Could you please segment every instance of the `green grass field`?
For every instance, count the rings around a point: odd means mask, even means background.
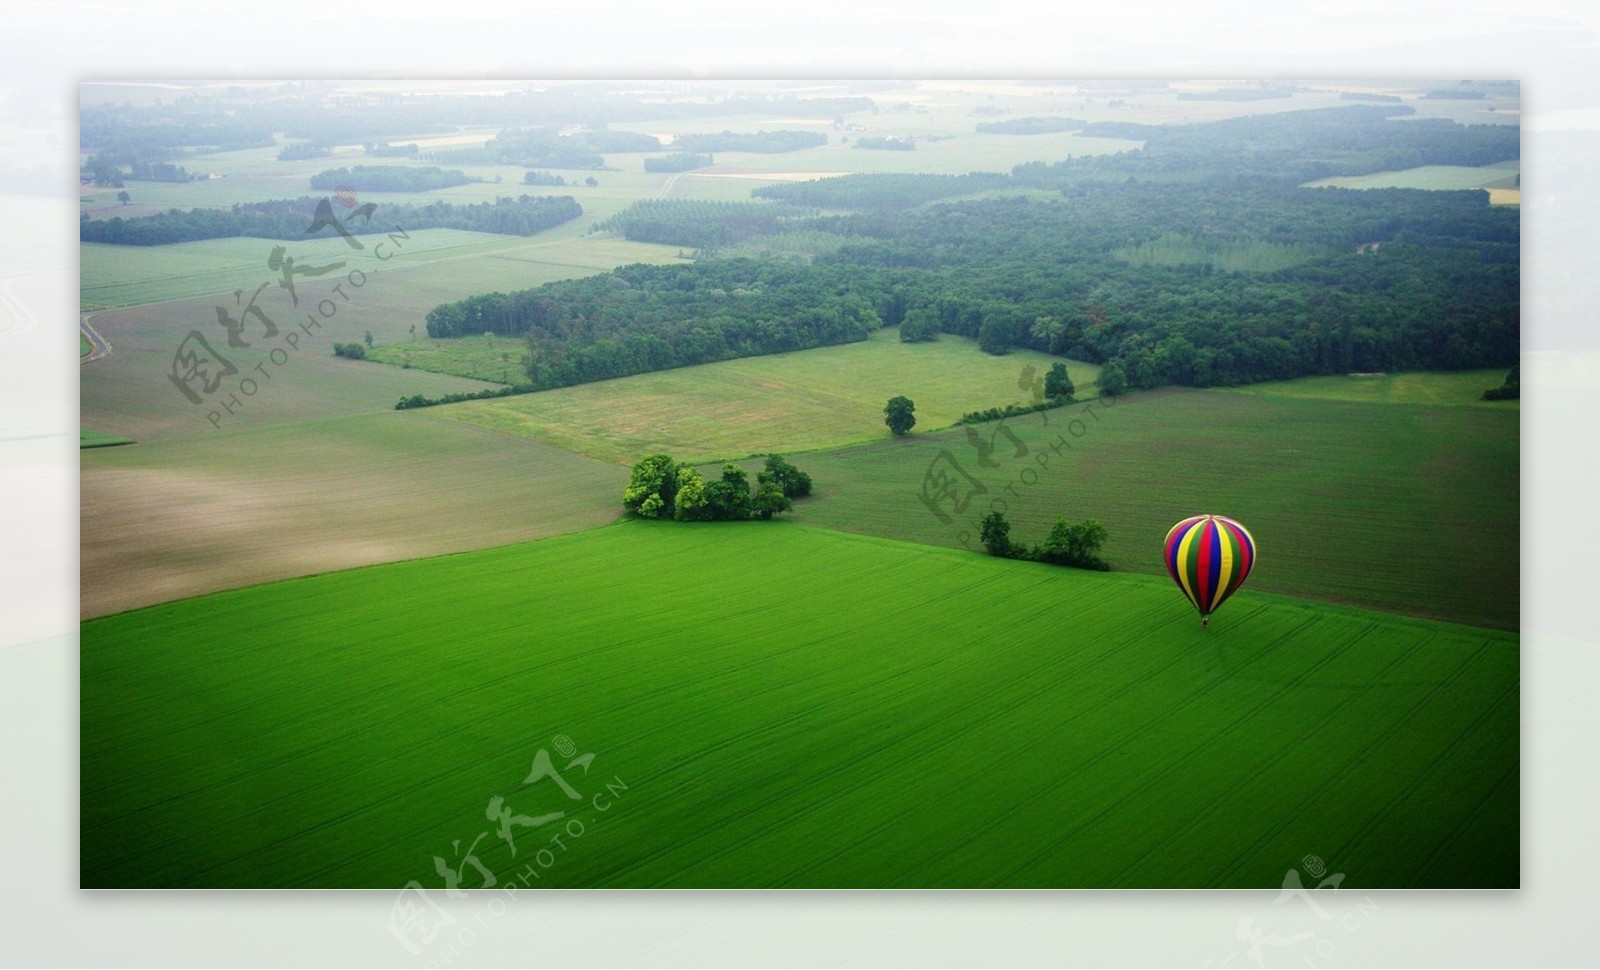
[[[1306,183],[1307,187],[1378,188],[1411,188],[1433,190],[1457,190],[1499,188],[1509,188],[1515,185],[1515,180],[1520,171],[1520,161],[1513,160],[1480,167],[1432,165],[1397,171],[1387,171],[1358,176],[1331,177]]]
[[[1161,574],[1160,543],[1170,525],[1189,514],[1218,513],[1237,518],[1252,530],[1261,548],[1262,565],[1250,582],[1255,589],[1504,629],[1517,629],[1519,614],[1519,415],[1515,409],[1366,403],[1226,391],[1175,390],[1123,396],[1114,407],[1072,408],[1006,421],[1015,443],[994,423],[808,455],[797,463],[815,479],[817,500],[796,511],[805,524],[981,551],[977,521],[992,508],[1007,513],[1014,541],[1039,543],[1057,517],[1100,519],[1110,534],[1104,551],[1115,569]],[[940,499],[939,474],[955,484],[954,495]],[[923,504],[924,488],[949,522]],[[985,468],[973,440],[990,449]]]
[[[279,274],[266,265],[273,248],[283,244],[299,265],[321,267],[344,261],[345,267],[318,279],[336,282],[353,269],[368,273],[378,269],[370,252],[385,236],[362,237],[366,250],[356,253],[337,236],[298,243],[245,237],[145,247],[81,243],[80,304],[84,311],[187,299],[212,294],[230,295],[239,287],[251,292],[263,282],[274,284],[264,295],[269,302],[279,296]],[[445,229],[413,230],[398,246],[386,246],[382,271],[415,291],[407,295],[419,320],[437,303],[495,289],[532,287],[549,281],[596,273],[632,262],[665,262],[676,258],[677,248],[601,236],[573,238],[555,235],[561,227],[531,238]],[[317,285],[304,277],[296,289]]]
[[[1230,392],[1263,396],[1334,400],[1367,403],[1424,404],[1442,406],[1466,406],[1515,411],[1519,409],[1520,400],[1484,401],[1481,396],[1484,391],[1501,386],[1507,371],[1498,369],[1480,369],[1454,372],[1409,372],[1355,376],[1311,377],[1230,388]]]
[[[773,523],[696,526],[634,522],[542,542],[256,587],[88,622],[82,626],[82,885],[89,887],[400,887],[410,880],[441,890],[433,856],[481,881],[461,859],[468,846],[502,885],[551,847],[539,887],[1218,886],[1275,889],[1304,855],[1319,854],[1347,876],[1342,886],[1518,886],[1518,646],[1516,636],[1297,602],[1244,590],[1205,628],[1166,580],[1051,568]],[[549,779],[524,787],[534,756],[562,734],[595,758],[588,769],[554,763],[580,800],[569,800]],[[513,828],[517,859],[485,816],[495,795],[521,816],[567,812],[547,829]],[[566,831],[559,855],[547,838]]]
[[[89,340],[80,333],[80,357],[87,355],[93,348]]]
[[[1032,365],[1039,378],[1057,358],[1026,350],[999,357],[979,352],[974,341],[946,335],[931,343],[901,344],[894,328],[885,328],[865,342],[695,366],[495,400],[450,405],[432,410],[446,417],[532,438],[626,465],[650,453],[664,451],[686,461],[705,461],[774,451],[801,452],[887,436],[882,414],[886,400],[902,393],[916,402],[919,428],[947,427],[967,412],[1029,399],[1017,382],[1023,368]],[[1072,361],[1068,368],[1080,394],[1091,393],[1097,367]],[[484,341],[480,354],[495,354],[506,349],[497,337],[493,352]],[[502,367],[495,355],[484,366]],[[514,362],[521,345],[509,347]]]

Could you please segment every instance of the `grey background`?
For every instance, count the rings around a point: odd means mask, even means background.
[[[1242,924],[1300,944],[1262,950],[1265,965],[1592,965],[1596,875],[1595,687],[1600,686],[1600,648],[1592,619],[1597,461],[1590,421],[1600,397],[1595,169],[1600,140],[1600,20],[1584,3],[1538,3],[1142,4],[1090,7],[1013,3],[640,4],[427,3],[359,0],[335,5],[288,0],[241,9],[186,0],[143,4],[8,3],[0,39],[0,193],[13,192],[28,169],[53,168],[59,195],[0,195],[0,293],[22,322],[0,332],[0,861],[0,964],[149,966],[450,965],[1258,965],[1238,935]],[[1522,891],[1322,894],[1327,919],[1274,892],[524,893],[496,907],[483,895],[450,906],[459,923],[422,957],[406,953],[386,929],[395,893],[85,892],[77,891],[77,421],[75,192],[76,86],[83,78],[174,77],[872,77],[876,76],[1517,78],[1524,82],[1523,666]]]

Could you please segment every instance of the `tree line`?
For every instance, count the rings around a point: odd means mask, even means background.
[[[157,245],[217,238],[242,237],[290,240],[305,239],[319,200],[309,197],[236,205],[228,209],[173,210],[139,218],[88,219],[86,213],[80,217],[80,241],[127,245]],[[462,205],[436,201],[421,206],[383,204],[381,219],[346,217],[342,226],[352,235],[391,232],[398,226],[405,229],[448,228],[522,236],[532,235],[582,215],[582,208],[571,196],[522,196],[515,199],[503,197],[491,202]],[[329,227],[318,234],[326,236],[336,231]]]
[[[629,265],[602,275],[553,283],[522,292],[484,294],[434,308],[425,318],[429,337],[475,336],[486,332],[526,338],[528,389],[543,389],[689,365],[863,340],[884,324],[870,302],[853,291],[854,274],[843,268],[821,270],[770,261],[727,259],[692,265]]]
[[[596,224],[596,229],[617,232],[631,240],[699,248],[715,248],[730,245],[755,236],[772,234],[782,231],[785,222],[811,215],[806,210],[753,202],[690,200],[646,200],[635,203],[619,213]]]
[[[481,148],[446,149],[429,153],[429,160],[459,164],[511,164],[534,168],[602,169],[605,165],[604,153],[635,153],[660,151],[663,147],[660,139],[644,133],[598,129],[565,134],[555,127],[512,128],[501,131]]]
[[[1030,546],[1015,542],[1010,538],[1011,526],[1002,512],[991,512],[980,522],[980,539],[989,555],[1099,571],[1109,571],[1109,564],[1098,555],[1107,537],[1107,531],[1095,518],[1073,523],[1063,517],[1057,519],[1043,543]]]
[[[391,192],[427,192],[468,184],[472,179],[459,170],[448,171],[432,166],[400,166],[392,165],[372,166],[358,165],[351,168],[342,168],[324,171],[311,177],[310,184],[313,189],[331,191],[346,185],[360,192],[378,191]]]

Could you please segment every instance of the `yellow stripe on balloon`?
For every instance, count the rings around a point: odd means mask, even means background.
[[[1179,565],[1178,574],[1179,582],[1186,595],[1197,608],[1201,608],[1196,594],[1189,581],[1188,554],[1198,529],[1191,525],[1180,541],[1177,560]]]
[[[1212,597],[1214,606],[1228,588],[1232,577],[1234,565],[1233,544],[1233,537],[1219,522],[1215,525],[1217,529],[1220,560],[1220,567],[1218,575],[1218,581]]]

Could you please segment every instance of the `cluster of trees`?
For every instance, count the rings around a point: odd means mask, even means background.
[[[124,179],[121,167],[114,160],[98,155],[88,157],[80,170],[80,174],[89,176],[97,186],[121,188],[124,184]]]
[[[791,130],[787,131],[763,131],[740,133],[725,131],[715,134],[687,134],[675,136],[672,147],[688,152],[736,151],[758,153],[780,153],[824,146],[827,142],[827,135],[822,133]]]
[[[754,493],[745,470],[734,463],[725,464],[720,479],[708,481],[693,467],[674,461],[669,455],[657,454],[645,458],[634,465],[623,498],[624,509],[642,517],[691,521],[769,520],[775,515],[792,510],[792,499],[809,495],[812,485],[810,477],[778,455],[768,456],[764,470],[759,473]]]
[[[629,265],[602,275],[553,283],[532,290],[481,295],[437,307],[426,316],[429,337],[469,336],[487,333],[526,337],[529,386],[541,389],[701,363],[864,340],[883,324],[871,303],[851,290],[852,272],[842,267],[819,269],[777,262],[730,258],[691,265]]]
[[[1355,191],[1224,185],[1204,193],[1184,184],[1135,182],[1074,186],[1057,205],[1024,198],[996,198],[904,212],[816,218],[799,224],[856,240],[815,258],[813,266],[850,266],[888,324],[899,324],[903,340],[918,340],[943,331],[973,338],[991,354],[1021,346],[1107,365],[1102,390],[1181,384],[1205,386],[1354,371],[1496,366],[1515,359],[1520,329],[1517,212],[1489,206],[1483,192]],[[1312,248],[1326,254],[1272,273],[1218,272],[1211,262],[1133,267],[1115,255],[1180,227],[1223,241],[1253,241]],[[1380,252],[1356,252],[1365,240],[1385,240]]]
[[[1066,117],[1026,117],[996,122],[985,122],[976,124],[976,131],[983,133],[1032,135],[1075,131],[1087,126],[1088,121]]]
[[[754,189],[751,195],[794,205],[827,209],[842,209],[866,212],[895,211],[913,208],[935,200],[1011,186],[1011,177],[1000,173],[971,173],[964,175],[930,174],[873,174],[842,176],[810,181],[781,183]]]
[[[278,152],[277,159],[281,161],[291,161],[312,159],[330,156],[333,149],[327,145],[307,142],[287,145]]]
[[[761,203],[694,200],[648,200],[635,203],[616,215],[596,224],[596,229],[621,233],[625,239],[707,249],[723,247],[760,235],[770,235],[781,231],[786,223],[809,214],[804,210]]]
[[[1107,531],[1095,518],[1073,523],[1064,518],[1058,518],[1042,545],[1029,546],[1013,542],[1010,536],[1011,527],[1002,512],[991,512],[980,523],[980,539],[990,555],[1107,572],[1110,565],[1098,555],[1107,537]]]
[[[563,186],[567,185],[565,177],[546,171],[532,170],[524,173],[523,184],[533,186]]]
[[[309,197],[236,205],[229,209],[193,209],[186,212],[177,209],[137,219],[114,218],[97,220],[80,217],[80,241],[130,245],[156,245],[216,238],[245,237],[291,240],[304,239],[319,200]],[[353,235],[430,228],[449,228],[513,235],[532,235],[582,215],[582,207],[570,196],[540,197],[522,196],[516,199],[502,197],[495,201],[466,205],[436,202],[420,206],[384,204],[382,222],[352,218],[342,224]],[[332,235],[332,227],[323,230],[319,235]]]
[[[328,191],[347,185],[359,191],[410,192],[434,191],[466,184],[473,180],[458,170],[446,170],[432,166],[368,166],[358,165],[348,169],[343,168],[321,172],[310,179],[312,189]]]
[[[253,112],[239,113],[220,103],[147,107],[104,104],[83,104],[79,112],[79,134],[81,148],[105,153],[133,153],[153,148],[166,149],[168,158],[180,148],[215,151],[268,147],[275,144],[273,123]]]
[[[460,164],[513,164],[532,168],[601,169],[605,167],[604,153],[660,152],[662,144],[659,138],[644,133],[593,129],[565,135],[556,127],[530,128],[510,128],[500,132],[481,148],[455,149],[429,153],[430,160]]]
[[[333,352],[335,356],[356,360],[363,360],[366,356],[366,347],[360,342],[334,342],[333,347]]]
[[[130,180],[172,182],[180,183],[192,181],[193,177],[183,166],[161,162],[133,162],[127,177]]]
[[[713,155],[690,152],[677,152],[666,156],[644,159],[643,166],[646,172],[682,172],[714,165]]]

